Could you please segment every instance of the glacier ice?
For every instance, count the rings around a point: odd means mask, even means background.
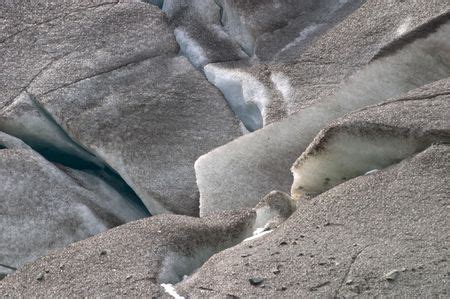
[[[292,177],[288,170],[292,164],[307,147],[317,133],[331,121],[349,112],[370,105],[376,104],[431,82],[450,76],[450,41],[448,37],[450,25],[446,24],[427,36],[413,40],[391,54],[377,59],[353,75],[332,95],[305,107],[297,113],[278,123],[272,124],[252,133],[241,137],[200,157],[195,164],[197,181],[200,191],[200,214],[205,215],[212,212],[225,209],[254,206],[262,196],[274,189],[289,192],[292,182]]]

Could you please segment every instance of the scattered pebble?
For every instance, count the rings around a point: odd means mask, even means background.
[[[59,267],[62,271],[65,267],[65,265],[64,264],[60,264]]]
[[[329,284],[330,284],[330,281],[326,281],[322,283],[315,286],[309,288],[309,291],[316,291],[320,288]]]
[[[107,251],[106,250],[102,250],[100,253],[100,255],[107,255]]]
[[[399,270],[393,270],[389,272],[384,274],[384,278],[388,281],[393,281],[397,279],[399,275]]]
[[[280,243],[281,246],[287,245],[287,242],[283,241],[281,242]]]
[[[280,272],[280,270],[278,269],[273,269],[272,272],[274,274],[279,274]]]
[[[38,274],[36,278],[38,281],[42,281],[44,278],[44,272],[43,274],[42,272]]]
[[[253,277],[255,278],[250,278],[249,280],[250,284],[255,286],[259,285],[264,282],[264,279],[259,277]]]
[[[126,280],[128,280],[132,278],[134,276],[130,274],[131,275],[127,275]]]

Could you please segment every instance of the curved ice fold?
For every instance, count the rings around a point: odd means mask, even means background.
[[[204,69],[206,76],[211,83],[221,90],[230,106],[238,117],[249,131],[254,131],[263,127],[264,123],[263,117],[265,112],[266,106],[270,102],[265,86],[253,76],[241,70],[225,68],[214,64],[207,64]]]

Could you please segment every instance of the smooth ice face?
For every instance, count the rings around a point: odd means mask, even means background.
[[[292,182],[292,177],[288,170],[292,164],[306,148],[320,130],[333,120],[351,111],[381,102],[421,86],[450,76],[450,25],[447,24],[425,37],[410,42],[390,55],[376,60],[355,74],[340,88],[336,94],[301,110],[297,113],[280,122],[268,126],[251,134],[246,135],[199,158],[195,165],[197,180],[200,191],[200,214],[205,215],[214,211],[243,207],[252,207],[258,203],[261,197],[274,189],[289,192]]]
[[[301,195],[315,195],[333,187],[340,183],[360,175],[370,174],[409,157],[423,150],[435,142],[450,142],[450,124],[447,113],[450,108],[450,104],[448,92],[450,85],[450,79],[444,79],[415,90],[398,99],[375,106],[371,106],[347,115],[320,132],[313,142],[294,164],[292,170],[294,177],[294,181],[291,192],[294,197],[301,197]]]
[[[386,136],[376,134],[364,136],[355,136],[344,132],[333,136],[333,140],[328,143],[325,150],[321,153],[313,156],[305,161],[300,165],[293,168],[294,181],[291,192],[293,197],[299,197],[302,195],[315,195],[324,191],[338,184],[355,177],[363,174],[373,169],[381,169],[400,161],[427,147],[428,143],[418,140],[412,136],[404,138],[403,136],[389,136],[390,132],[386,132]]]
[[[236,115],[242,122],[249,131],[254,131],[263,127],[264,121],[263,122],[265,107],[269,101],[266,89],[264,85],[251,75],[242,71],[224,68],[214,64],[210,64],[204,67],[205,75],[211,83],[221,90]]]

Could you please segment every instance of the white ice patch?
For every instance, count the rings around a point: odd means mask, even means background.
[[[372,170],[371,170],[365,173],[364,175],[371,175],[376,173],[380,171],[378,169],[374,169]]]
[[[269,97],[267,93],[266,88],[263,84],[250,74],[237,69],[227,69],[214,64],[207,64],[204,69],[207,79],[214,85],[221,90],[232,109],[249,131],[253,131],[262,128],[264,124],[265,108],[270,102]]]
[[[272,232],[272,230],[265,230],[262,228],[255,230],[254,235],[245,239],[244,238],[244,242],[250,241],[261,237]]]
[[[160,285],[164,288],[165,292],[171,296],[176,299],[183,299],[186,297],[181,296],[177,293],[173,284],[166,284],[164,283]]]
[[[290,79],[282,73],[277,72],[271,74],[271,80],[275,86],[276,89],[282,94],[284,102],[286,105],[287,110],[290,111],[294,109],[294,107],[292,107],[293,101],[290,99],[292,99],[291,90],[292,92],[291,86]]]
[[[279,51],[280,53],[285,51],[291,48],[296,46],[305,40],[309,37],[322,26],[324,25],[322,24],[312,24],[303,29],[299,34],[297,38],[293,41],[288,44],[283,48]]]
[[[193,65],[198,68],[206,65],[209,61],[205,52],[201,46],[195,41],[183,27],[177,27],[174,32],[177,43],[180,45],[180,50],[183,55],[186,56]]]
[[[412,20],[411,17],[407,17],[398,28],[396,31],[396,35],[399,36],[400,36],[406,33],[409,29],[411,25]]]

